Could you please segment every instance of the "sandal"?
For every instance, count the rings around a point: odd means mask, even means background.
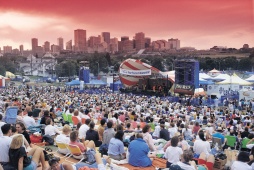
[[[48,147],[46,147],[45,150],[49,152],[52,152],[52,149]]]

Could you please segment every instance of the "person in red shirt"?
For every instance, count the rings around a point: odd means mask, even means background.
[[[89,141],[87,140],[84,142],[83,143],[79,142],[78,137],[78,131],[73,131],[72,133],[71,131],[70,138],[70,143],[71,145],[75,145],[78,146],[82,153],[83,152],[84,152],[91,148],[95,149],[95,145],[93,141]]]

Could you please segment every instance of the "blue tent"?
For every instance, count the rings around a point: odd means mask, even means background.
[[[115,91],[120,90],[118,89],[123,87],[123,85],[119,79],[118,81],[114,82],[114,89]],[[113,83],[110,83],[110,89],[113,90]]]
[[[65,85],[70,86],[80,85],[80,81],[78,80],[72,80],[72,81],[65,84]]]
[[[214,82],[210,80],[199,80],[199,84],[202,85],[207,85],[214,84]]]
[[[86,85],[105,85],[108,83],[106,83],[101,80],[92,79],[89,83],[86,83]]]

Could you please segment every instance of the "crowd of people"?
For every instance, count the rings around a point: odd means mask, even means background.
[[[241,110],[230,102],[227,106],[209,106],[205,105],[195,106],[186,103],[178,102],[171,102],[165,97],[151,97],[128,94],[114,93],[107,91],[97,94],[80,93],[59,88],[44,86],[33,88],[27,86],[22,87],[9,87],[4,89],[0,89],[0,145],[2,148],[0,154],[0,162],[2,166],[7,166],[11,165],[16,169],[32,170],[41,165],[43,170],[49,169],[66,170],[75,170],[87,166],[103,170],[107,162],[114,166],[112,162],[117,163],[123,161],[137,167],[150,167],[155,157],[159,157],[167,160],[165,167],[172,169],[177,168],[186,169],[205,169],[212,170],[218,153],[226,153],[225,150],[231,149],[240,148],[241,150],[234,155],[231,163],[226,163],[232,170],[243,169],[254,169],[254,143],[254,119],[252,107]],[[43,133],[57,141],[76,146],[84,153],[90,150],[104,149],[108,157],[102,158],[100,154],[95,153],[96,163],[91,166],[84,163],[80,163],[73,165],[66,163],[60,163],[58,158],[54,158],[46,163],[43,149],[39,147],[34,147],[31,141],[31,133],[29,129],[39,126],[37,125],[43,125]],[[14,106],[18,108],[16,122],[15,124],[11,124],[5,123],[6,109]],[[236,143],[234,147],[228,146],[227,136],[232,136],[236,138]],[[78,122],[75,126],[70,122],[64,120],[64,115],[76,118]],[[247,148],[244,152],[241,147],[241,142],[245,139],[250,139],[247,144]],[[63,154],[69,154],[68,149],[57,150]],[[214,138],[220,140],[216,145],[213,141]]]

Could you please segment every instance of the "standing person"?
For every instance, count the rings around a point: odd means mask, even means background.
[[[37,148],[35,148],[31,149],[27,154],[25,148],[22,146],[24,142],[23,137],[21,134],[18,134],[13,137],[10,147],[9,152],[10,164],[19,170],[36,170],[39,163],[40,161],[42,164],[42,170],[47,170],[48,168],[47,164],[46,164],[44,156],[43,149],[39,147]]]
[[[138,133],[136,136],[136,139],[131,142],[130,143],[128,148],[129,154],[129,158],[128,163],[133,166],[138,167],[147,167],[152,165],[152,162],[150,158],[155,157],[153,154],[149,154],[148,156],[149,150],[149,148],[145,141],[144,142],[142,133]]]
[[[174,136],[171,140],[171,146],[169,146],[166,150],[165,157],[167,160],[167,168],[169,168],[171,164],[174,164],[178,162],[178,160],[179,162],[182,154],[183,154],[183,150],[179,147],[178,148],[178,143],[179,141],[178,136]]]
[[[98,128],[99,140],[102,141],[103,141],[103,134],[105,129],[106,119],[102,119],[100,122],[100,126]]]
[[[16,124],[16,128],[18,133],[23,135],[29,144],[31,148],[32,147],[30,137],[27,131],[26,130],[25,125],[21,122],[17,122]]]

